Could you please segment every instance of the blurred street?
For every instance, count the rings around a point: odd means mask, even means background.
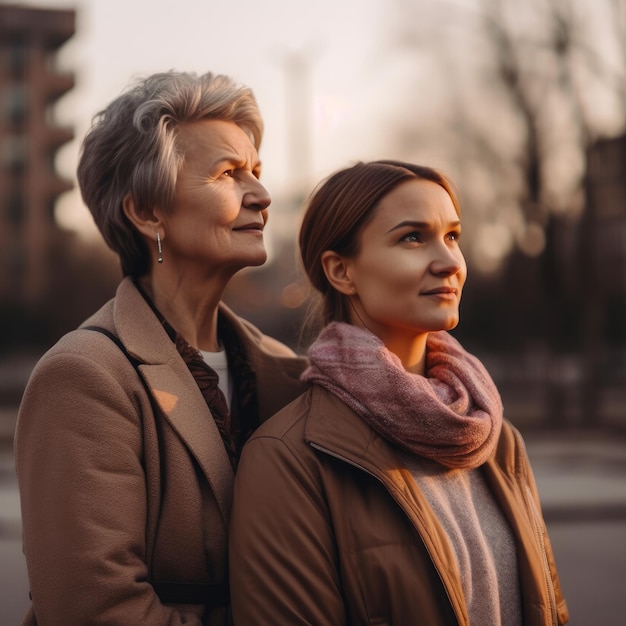
[[[534,429],[524,433],[539,488],[565,595],[569,604],[572,626],[621,626],[623,622],[622,598],[626,581],[626,433],[607,433],[584,431],[547,432]],[[10,442],[15,420],[14,411],[0,410],[0,626],[18,625],[29,603],[26,570],[21,552],[19,504]]]
[[[21,550],[19,499],[14,469],[11,439],[15,421],[15,412],[0,408],[0,626],[13,626],[19,624],[29,604],[26,567]]]

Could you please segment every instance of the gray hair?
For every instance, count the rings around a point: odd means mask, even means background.
[[[165,210],[171,210],[178,173],[182,164],[183,156],[176,143],[178,128],[183,124],[206,119],[214,119],[233,122],[248,134],[255,147],[259,149],[263,132],[263,123],[252,90],[227,76],[210,73],[199,74],[170,71],[149,76],[138,81],[94,116],[91,127],[83,140],[77,171],[77,176],[82,197],[107,244],[119,256],[123,274],[139,277],[149,270],[149,255],[144,241],[123,212],[123,200],[130,193],[139,209],[159,206]]]

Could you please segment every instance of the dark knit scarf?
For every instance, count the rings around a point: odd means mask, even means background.
[[[236,468],[243,445],[259,424],[256,389],[256,378],[251,368],[240,339],[224,317],[218,316],[218,334],[227,354],[228,367],[233,379],[234,389],[230,412],[224,396],[218,385],[218,374],[204,360],[199,350],[189,345],[181,334],[174,330],[176,347],[194,378],[212,414],[221,436],[233,467]]]
[[[179,332],[174,329],[156,307],[139,283],[135,281],[136,286],[157,317],[188,367],[210,410],[224,444],[233,468],[236,468],[243,445],[259,424],[255,374],[251,367],[240,338],[223,315],[218,314],[218,336],[227,354],[228,368],[233,380],[234,389],[230,412],[223,394],[218,385],[218,374],[204,360],[199,350],[190,345]]]
[[[403,367],[398,357],[389,351],[378,337],[368,331],[349,324],[332,322],[320,334],[309,350],[310,366],[302,375],[303,380],[319,384],[341,399],[382,437],[408,452],[432,459],[449,468],[475,468],[485,462],[493,452],[501,430],[503,410],[500,396],[489,374],[478,359],[465,351],[456,339],[444,330],[428,334],[425,376],[409,373]]]

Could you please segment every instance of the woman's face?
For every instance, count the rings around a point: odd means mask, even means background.
[[[266,259],[263,231],[271,198],[259,180],[260,164],[256,149],[246,133],[234,123],[218,120],[204,120],[180,126],[177,145],[184,153],[184,161],[178,176],[172,210],[163,216],[164,222],[162,237],[165,263],[174,264],[180,272],[202,272],[231,274],[244,267],[262,265]]]
[[[354,258],[346,259],[347,272],[356,291],[353,301],[360,317],[353,319],[353,323],[365,326],[380,337],[388,346],[415,339],[417,335],[454,328],[458,324],[460,299],[467,272],[464,257],[459,247],[460,221],[450,196],[441,186],[431,181],[419,179],[404,182],[382,199],[373,216],[361,232],[359,252]]]

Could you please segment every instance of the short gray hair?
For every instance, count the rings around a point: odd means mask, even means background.
[[[77,173],[81,194],[107,244],[119,256],[123,274],[139,277],[149,270],[149,255],[143,239],[125,216],[122,205],[125,196],[131,195],[140,209],[157,206],[169,211],[173,200],[176,182],[183,156],[176,143],[177,131],[180,125],[206,119],[214,119],[233,122],[245,131],[258,151],[263,133],[263,122],[252,90],[227,76],[209,73],[201,74],[171,71],[155,74],[139,80],[95,116],[82,144]]]

